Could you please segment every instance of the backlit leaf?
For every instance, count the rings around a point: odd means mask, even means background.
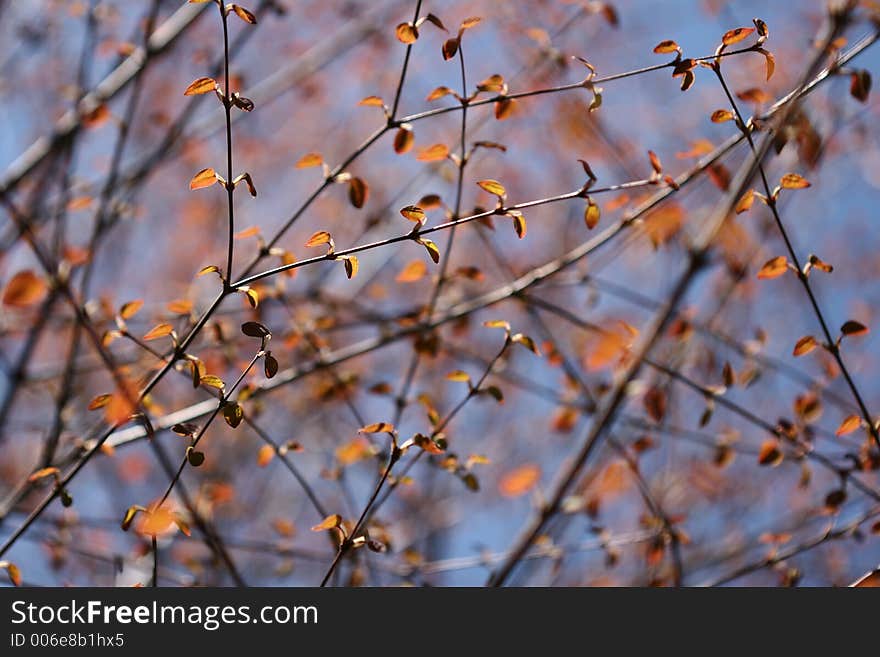
[[[783,461],[784,455],[780,448],[778,441],[775,439],[770,439],[763,442],[759,450],[758,463],[763,466],[776,467]]]
[[[837,437],[846,435],[858,429],[862,424],[862,418],[857,415],[850,415],[843,420],[838,427],[835,433]]]
[[[413,260],[404,267],[396,277],[396,281],[400,283],[409,283],[417,281],[423,278],[427,272],[427,266],[423,260]]]
[[[143,336],[143,341],[151,341],[171,334],[173,330],[173,325],[166,323],[160,323],[151,329],[148,333]]]
[[[499,481],[499,491],[504,497],[513,498],[521,496],[529,492],[536,486],[540,478],[541,471],[537,464],[525,464],[506,473]]]
[[[184,93],[185,96],[195,95],[199,95],[212,92],[216,88],[217,84],[213,78],[207,77],[203,77],[195,80],[188,86]]]
[[[590,231],[598,225],[600,218],[600,209],[598,205],[590,199],[588,199],[588,203],[585,209],[584,218],[585,224]]]
[[[320,166],[323,164],[323,158],[321,154],[316,152],[311,152],[304,155],[298,160],[294,166],[298,169]]]
[[[496,196],[500,199],[503,199],[506,195],[506,190],[500,182],[492,179],[486,179],[477,182],[477,185],[487,192]]]
[[[336,528],[340,526],[342,522],[342,517],[338,514],[333,514],[326,517],[318,524],[311,527],[311,531],[317,532]]]
[[[677,43],[673,40],[664,40],[657,45],[653,50],[654,53],[659,54],[665,54],[675,52],[680,52],[680,48]]]
[[[365,433],[369,434],[376,433],[388,433],[396,431],[394,425],[386,422],[377,422],[365,426],[359,429],[358,433]]]
[[[406,22],[408,23],[400,23],[396,28],[395,33],[398,40],[403,43],[409,45],[415,42],[418,38],[418,30],[412,23]]]
[[[734,44],[743,40],[755,31],[755,28],[740,27],[727,31],[722,37],[722,43],[727,46]]]
[[[787,258],[784,256],[778,256],[769,260],[762,266],[757,275],[758,279],[772,279],[784,275],[789,268]]]
[[[46,281],[31,270],[24,270],[15,274],[9,281],[4,289],[2,299],[3,305],[22,308],[35,304],[43,298],[48,289]]]
[[[810,187],[811,185],[808,181],[798,174],[790,173],[783,176],[780,181],[781,187],[785,189],[801,189]]]
[[[420,224],[424,224],[426,220],[426,215],[423,209],[418,206],[412,205],[401,208],[399,212],[402,216],[410,221],[415,222]]]
[[[257,458],[257,463],[258,467],[266,467],[271,462],[275,455],[275,450],[273,446],[268,444],[262,446],[258,451]]]
[[[793,350],[793,356],[798,357],[809,353],[815,349],[819,344],[815,337],[811,336],[804,336],[797,341]]]
[[[232,7],[233,12],[242,20],[247,23],[252,24],[256,24],[257,22],[256,17],[248,10],[236,4],[233,4]]]
[[[205,168],[197,173],[191,180],[189,186],[191,190],[196,190],[209,187],[218,181],[217,175],[213,168]]]
[[[442,160],[447,158],[449,154],[449,148],[444,144],[438,143],[422,149],[420,149],[416,159],[420,161],[429,162]]]
[[[353,256],[347,256],[343,258],[344,266],[347,278],[350,279],[354,278],[357,274],[359,267],[359,262],[357,257],[352,255]]]

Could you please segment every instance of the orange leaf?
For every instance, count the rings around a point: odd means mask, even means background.
[[[763,466],[777,467],[783,461],[784,455],[780,448],[777,440],[773,439],[769,439],[762,444],[759,451],[758,463]]]
[[[299,169],[320,166],[323,162],[323,158],[321,154],[316,152],[311,152],[302,156],[294,166]]]
[[[411,23],[401,23],[396,28],[395,33],[398,40],[403,43],[409,45],[415,42],[418,38],[418,29]]]
[[[808,181],[798,174],[790,173],[782,176],[780,183],[781,187],[787,189],[801,189],[810,187],[811,185]]]
[[[741,41],[748,37],[751,33],[755,32],[755,28],[740,27],[727,31],[722,37],[722,43],[725,45],[731,45]]]
[[[535,487],[539,481],[541,472],[539,467],[535,464],[525,464],[506,473],[499,482],[499,491],[504,497],[515,498],[527,493]]]
[[[332,238],[329,232],[325,231],[318,231],[313,234],[305,244],[305,247],[313,247],[331,243]]]
[[[217,175],[213,168],[205,168],[197,173],[190,181],[190,189],[195,190],[205,188],[211,186],[218,180]]]
[[[862,418],[857,415],[850,415],[842,421],[835,432],[836,436],[844,436],[858,429],[862,423]]]
[[[417,157],[417,160],[426,162],[437,161],[446,159],[449,154],[449,150],[446,145],[439,143],[419,150]]]
[[[41,300],[48,289],[45,280],[37,275],[31,270],[25,270],[15,274],[5,287],[2,299],[4,305],[15,307],[27,307]]]
[[[788,262],[785,256],[778,256],[767,261],[758,272],[757,277],[760,279],[772,279],[783,275],[788,269]]]
[[[395,428],[393,424],[385,422],[377,422],[365,426],[358,430],[359,433],[366,433],[370,434],[375,433],[395,432]]]
[[[332,514],[323,519],[320,523],[311,527],[311,531],[317,532],[336,528],[341,525],[342,519],[339,514]]]
[[[406,265],[397,276],[395,280],[400,283],[408,283],[418,281],[426,275],[427,271],[427,266],[424,261],[418,260],[413,260]]]
[[[426,219],[426,215],[422,208],[414,205],[410,205],[400,209],[400,213],[404,218],[417,223],[424,223]]]
[[[184,93],[185,96],[198,95],[209,93],[215,90],[217,83],[213,78],[207,77],[201,77],[192,82],[187,88]]]
[[[680,48],[677,43],[673,40],[664,40],[657,45],[653,50],[654,53],[659,54],[663,54],[675,52],[680,51]]]
[[[797,357],[803,355],[807,354],[814,350],[818,345],[817,340],[812,336],[804,336],[797,341],[793,351],[793,356]]]
[[[171,334],[173,330],[173,325],[166,323],[161,323],[152,328],[148,333],[143,336],[143,340],[149,341],[163,337]]]
[[[267,444],[262,446],[259,450],[257,456],[257,465],[260,467],[266,467],[274,457],[276,452],[272,445]]]

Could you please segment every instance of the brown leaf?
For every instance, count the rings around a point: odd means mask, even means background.
[[[780,448],[778,441],[774,439],[770,439],[762,443],[759,452],[758,463],[763,466],[776,467],[783,461],[784,455]]]
[[[840,328],[842,335],[849,336],[856,336],[865,334],[869,332],[869,329],[863,324],[854,320],[848,320]]]
[[[664,390],[658,387],[651,387],[645,394],[643,398],[644,407],[649,416],[656,422],[662,422],[666,414],[667,402],[666,394]]]
[[[352,177],[349,182],[349,198],[351,203],[354,207],[359,209],[364,206],[369,197],[369,187],[363,179],[358,177]]]

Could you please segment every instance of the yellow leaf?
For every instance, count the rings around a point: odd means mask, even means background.
[[[502,199],[506,196],[506,190],[502,184],[495,180],[491,179],[486,179],[477,182],[477,185],[487,192],[496,196]]]
[[[718,109],[712,113],[710,118],[713,123],[721,123],[733,120],[734,115],[731,111],[723,109]]]
[[[359,262],[356,256],[348,256],[344,258],[344,265],[347,277],[350,279],[354,278],[357,274],[359,267]]]
[[[587,228],[591,230],[598,225],[600,218],[600,211],[599,206],[590,199],[585,210],[584,218]]]

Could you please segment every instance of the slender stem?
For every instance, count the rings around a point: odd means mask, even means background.
[[[835,360],[859,408],[862,417],[876,446],[880,449],[880,433],[874,418],[870,412],[843,359],[838,341],[831,334],[828,323],[819,305],[807,273],[804,272],[803,265],[780,215],[778,204],[770,185],[763,164],[759,163],[759,173],[767,201],[775,222],[792,262],[797,270],[797,277],[807,296],[814,314],[818,321],[826,342],[826,347]],[[730,90],[722,73],[720,62],[714,62],[713,69],[737,118],[737,124],[748,142],[750,149],[754,153],[756,149],[749,125],[745,121],[736,101]]]

